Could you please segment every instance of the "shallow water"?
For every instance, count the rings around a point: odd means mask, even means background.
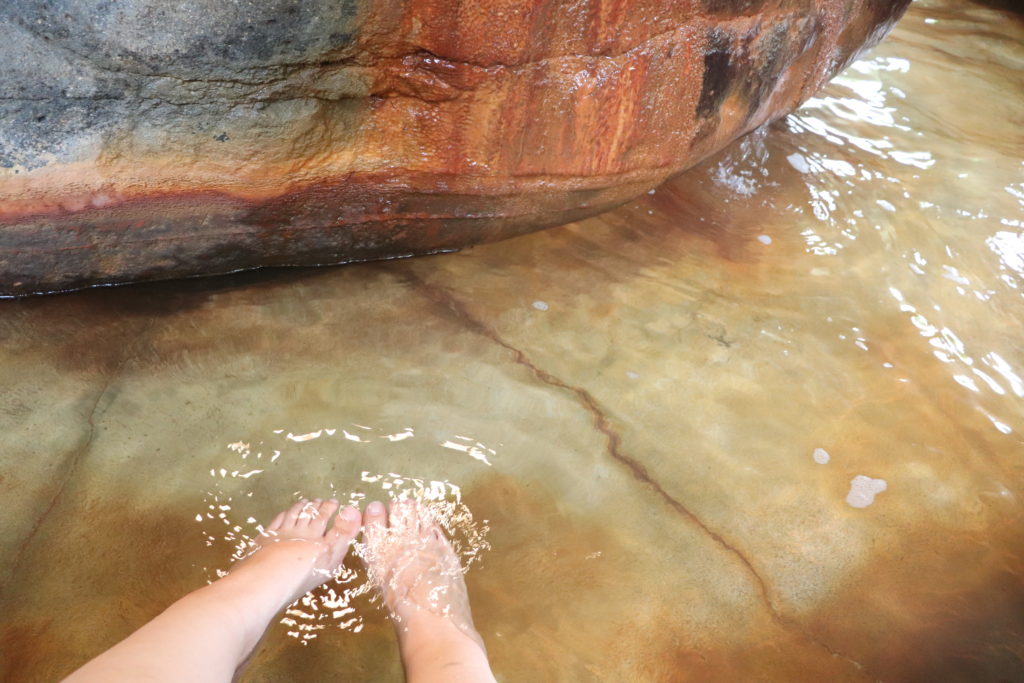
[[[1024,223],[1024,24],[1012,14],[970,3],[927,0],[915,3],[894,34],[796,113],[628,206],[595,219],[455,255],[309,271],[283,271],[101,291],[1,304],[0,490],[5,504],[0,533],[0,671],[5,680],[53,681],[133,630],[181,594],[224,571],[261,522],[299,495],[363,499],[405,492],[428,496],[441,508],[465,558],[477,623],[502,681],[879,680],[1024,680]],[[293,608],[275,628],[245,678],[252,681],[401,680],[389,626],[355,575]]]

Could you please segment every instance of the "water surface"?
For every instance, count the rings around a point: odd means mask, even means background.
[[[427,496],[441,509],[470,567],[467,577],[480,630],[502,681],[911,680],[1024,680],[1024,223],[1024,25],[998,8],[942,0],[916,2],[894,34],[795,113],[637,201],[599,218],[454,255],[313,271],[288,271],[98,291],[1,305],[0,491],[5,504],[0,533],[0,676],[17,681],[55,681],[156,614],[175,598],[225,570],[257,525],[296,497],[330,494],[355,501],[401,494]],[[245,678],[252,681],[401,680],[389,624],[361,589],[355,567],[346,580],[292,608],[276,626]]]

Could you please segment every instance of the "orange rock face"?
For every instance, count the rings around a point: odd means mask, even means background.
[[[445,0],[270,3],[255,16],[200,0],[189,14],[152,0],[84,1],[11,0],[0,12],[0,26],[13,38],[0,48],[0,61],[17,65],[0,77],[0,295],[18,295],[113,283],[218,273],[261,266],[326,264],[445,251],[564,223],[605,210],[655,186],[743,134],[790,111],[894,24],[908,0],[587,0],[573,4],[548,0],[496,0],[468,3]]]

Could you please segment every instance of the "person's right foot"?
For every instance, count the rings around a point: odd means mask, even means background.
[[[431,674],[436,665],[447,666],[447,680],[493,681],[486,659],[483,641],[473,625],[468,596],[459,559],[428,507],[415,501],[393,502],[388,511],[380,501],[371,503],[364,513],[364,534],[361,555],[371,583],[379,592],[394,622],[409,680],[434,680]],[[458,677],[453,669],[462,667]]]
[[[309,501],[303,497],[287,509],[279,513],[254,540],[254,551],[234,566],[228,576],[232,585],[245,580],[251,594],[253,607],[260,603],[257,598],[268,600],[274,596],[274,612],[291,603],[309,591],[334,577],[342,563],[351,543],[359,531],[361,516],[357,507],[347,506],[339,511],[340,503],[334,499]]]

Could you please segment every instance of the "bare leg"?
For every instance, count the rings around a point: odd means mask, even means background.
[[[361,519],[358,509],[347,507],[335,517],[340,504],[335,500],[309,502],[303,499],[275,518],[258,541],[258,549],[234,568],[229,575],[182,598],[126,639],[73,673],[67,680],[76,683],[95,681],[110,683],[121,681],[228,682],[259,641],[270,622],[279,611],[312,588],[328,580],[344,559],[350,543],[359,531]],[[332,517],[335,523],[328,529]]]
[[[364,537],[363,558],[371,581],[380,592],[394,623],[408,683],[494,683],[483,642],[473,624],[466,588],[458,557],[426,507],[412,501],[392,503],[389,515],[381,503],[375,502],[368,505],[364,519]]]

